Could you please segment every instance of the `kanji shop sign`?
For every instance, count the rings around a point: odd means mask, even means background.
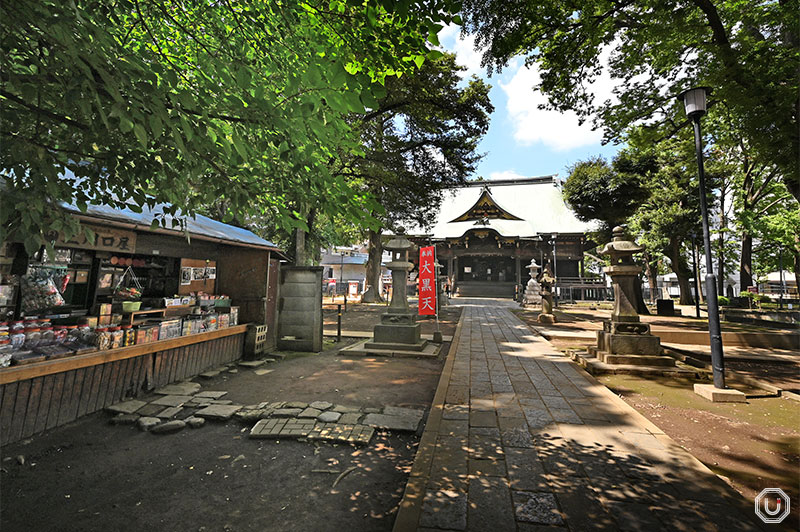
[[[55,246],[68,247],[72,247],[84,249],[130,253],[135,253],[136,236],[136,232],[97,226],[84,225],[82,226],[89,228],[94,234],[94,241],[90,240],[83,231],[68,240],[63,238],[63,234],[59,234],[55,241]]]
[[[419,269],[419,275],[418,280],[419,292],[418,315],[436,315],[436,310],[437,299],[435,262],[435,246],[429,246],[420,248]]]

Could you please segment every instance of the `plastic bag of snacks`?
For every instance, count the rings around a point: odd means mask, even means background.
[[[41,309],[62,306],[66,303],[57,288],[51,276],[46,273],[33,273],[22,277],[22,311],[29,312],[37,309]]]

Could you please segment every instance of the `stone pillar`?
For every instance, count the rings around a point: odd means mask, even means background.
[[[541,290],[542,311],[538,317],[537,322],[545,324],[551,324],[556,322],[557,320],[553,312],[553,293],[552,289],[555,279],[550,268],[549,262],[540,278]]]

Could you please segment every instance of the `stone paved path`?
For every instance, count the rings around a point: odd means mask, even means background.
[[[508,311],[508,300],[453,300],[466,306],[454,345],[446,363],[395,526],[395,531],[420,530],[528,531],[658,530],[759,530],[751,505],[645,418],[555,350]]]

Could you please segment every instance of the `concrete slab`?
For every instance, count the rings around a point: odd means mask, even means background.
[[[377,349],[367,347],[367,343],[371,340],[364,340],[341,349],[338,354],[344,356],[373,356],[415,358],[433,358],[437,357],[443,345],[439,344],[429,343],[420,351],[393,349]]]
[[[728,388],[723,389],[717,388],[712,384],[703,384],[695,383],[693,387],[695,393],[708,400],[716,402],[747,403],[746,395],[742,392],[734,389]]]
[[[155,390],[154,394],[163,395],[193,395],[201,390],[201,385],[197,383],[187,382],[179,383],[171,384]]]
[[[105,410],[112,413],[121,414],[131,414],[138,411],[140,408],[144,407],[147,403],[137,400],[128,400],[108,406]]]
[[[240,405],[210,405],[195,413],[195,416],[205,418],[219,420],[226,420],[231,418],[236,412],[243,407]]]

